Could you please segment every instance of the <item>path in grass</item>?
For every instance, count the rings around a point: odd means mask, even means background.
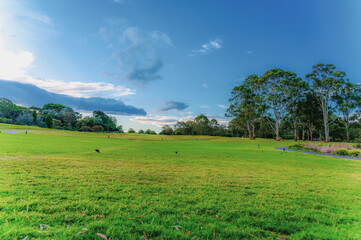
[[[253,141],[237,138],[178,136],[155,136],[131,134],[111,134],[108,140],[108,134],[84,133],[26,127],[28,134],[0,134],[0,239],[51,239],[103,239],[97,233],[116,239],[144,239],[145,234],[148,239],[279,239],[283,236],[292,239],[361,239],[361,162],[293,152],[284,152],[273,149],[286,143],[260,139]],[[21,126],[0,124],[1,129],[21,132],[26,129]],[[50,225],[40,230],[40,225]],[[101,153],[96,153],[93,149],[100,149]]]
[[[356,160],[361,161],[361,158],[357,157],[345,156],[330,154],[314,152],[305,151],[289,149],[288,147],[277,147],[274,149],[285,151],[293,152],[304,153],[308,154],[324,156],[331,157],[346,159],[352,160]]]

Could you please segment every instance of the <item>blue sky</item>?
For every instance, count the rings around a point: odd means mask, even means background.
[[[95,107],[114,114],[127,131],[130,126],[137,130],[150,128],[159,131],[161,125],[192,119],[198,114],[203,113],[226,124],[224,115],[231,89],[242,82],[246,76],[254,73],[260,75],[270,68],[278,67],[295,72],[301,77],[311,71],[312,65],[322,62],[335,64],[339,70],[345,71],[352,82],[361,82],[361,15],[361,2],[356,0],[342,1],[331,0],[303,1],[252,0],[246,1],[197,0],[181,1],[151,0],[87,0],[82,1],[2,0],[0,4],[0,80],[0,96],[9,98],[18,104],[27,105],[41,104],[48,101],[57,101],[69,105],[86,114]]]

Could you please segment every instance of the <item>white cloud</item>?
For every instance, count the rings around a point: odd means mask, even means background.
[[[157,115],[153,116],[150,114],[146,116],[136,116],[130,119],[130,121],[131,121],[143,124],[150,124],[154,125],[158,127],[161,127],[165,125],[169,125],[171,126],[175,124],[180,121],[186,122],[187,121],[192,120],[196,117],[195,115],[179,116],[167,116]],[[209,115],[206,116],[210,119],[215,118],[219,124],[227,126],[230,122],[220,117],[213,116]]]
[[[204,54],[214,51],[212,50],[217,50],[222,48],[222,40],[217,38],[217,39],[210,40],[207,42],[202,44],[200,49],[196,50],[192,50],[190,55],[193,56],[197,54]]]
[[[135,116],[135,117],[130,119],[131,121],[144,124],[151,124],[156,126],[161,127],[165,125],[173,125],[177,123],[179,121],[184,121],[193,120],[195,116],[190,115],[188,116],[181,117],[173,116],[165,116],[157,115],[155,116],[149,115],[147,116]]]
[[[202,83],[201,86],[205,88],[209,88],[208,87],[207,83]]]
[[[221,105],[217,105],[221,108],[226,109],[228,107],[224,105],[219,104]]]
[[[132,90],[123,86],[119,86],[108,83],[102,82],[86,83],[88,82],[68,82],[59,80],[47,79],[42,79],[36,78],[27,73],[27,70],[33,67],[34,57],[33,53],[28,51],[20,50],[14,52],[6,49],[0,45],[0,64],[1,68],[0,75],[0,79],[5,80],[14,81],[22,83],[32,84],[47,91],[60,94],[64,94],[76,97],[90,97],[95,95],[100,96],[104,95],[116,97],[135,94],[135,90]]]

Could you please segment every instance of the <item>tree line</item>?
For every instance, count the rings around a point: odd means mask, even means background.
[[[295,73],[277,68],[269,70],[261,76],[254,74],[248,76],[242,84],[233,88],[231,94],[230,103],[226,116],[231,117],[229,128],[238,134],[246,133],[251,140],[257,137],[270,137],[280,140],[284,137],[288,137],[292,134],[294,140],[312,140],[316,138],[326,141],[340,141],[361,140],[360,124],[361,88],[359,84],[352,83],[346,76],[345,72],[337,70],[333,64],[321,64],[314,65],[311,72],[305,76],[304,80]]]
[[[33,106],[28,108],[27,107],[19,106],[13,103],[8,99],[4,98],[0,98],[0,122],[3,123],[44,127],[45,128],[50,128],[81,131],[88,132],[123,132],[123,128],[121,125],[117,126],[117,122],[115,118],[106,114],[102,111],[98,110],[93,111],[92,116],[88,116],[84,117],[79,113],[75,111],[70,107],[59,104],[50,103],[45,105],[41,108]]]
[[[234,135],[226,126],[219,124],[216,119],[209,119],[206,115],[200,114],[193,120],[186,121],[186,122],[182,121],[178,121],[174,126],[174,128],[168,125],[163,126],[162,131],[158,134],[165,135],[198,135],[221,136],[225,136],[230,137]]]

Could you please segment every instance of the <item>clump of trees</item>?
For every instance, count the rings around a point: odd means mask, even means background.
[[[70,107],[59,104],[50,103],[45,105],[41,108],[33,106],[28,108],[16,105],[9,100],[4,98],[0,98],[0,122],[4,123],[24,125],[32,125],[42,127],[89,132],[123,132],[123,129],[121,125],[117,126],[117,122],[115,118],[110,116],[99,110],[93,111],[92,116],[87,116],[83,118],[81,114],[75,111]]]
[[[232,132],[225,126],[218,123],[216,119],[209,120],[207,116],[201,114],[193,120],[194,121],[190,120],[185,122],[181,121],[177,122],[174,126],[174,128],[168,125],[162,126],[162,131],[158,134],[165,135],[198,135],[221,136],[233,136]]]
[[[231,93],[230,104],[225,116],[232,117],[229,128],[238,134],[247,134],[251,140],[260,137],[271,137],[281,141],[281,137],[306,140],[313,140],[317,133],[319,138],[328,141],[340,141],[361,140],[360,129],[361,86],[351,82],[346,77],[346,72],[338,71],[334,65],[321,63],[314,66],[311,73],[307,74],[304,80],[292,72],[279,69],[271,69],[261,76],[251,75],[239,86],[234,87]]]

